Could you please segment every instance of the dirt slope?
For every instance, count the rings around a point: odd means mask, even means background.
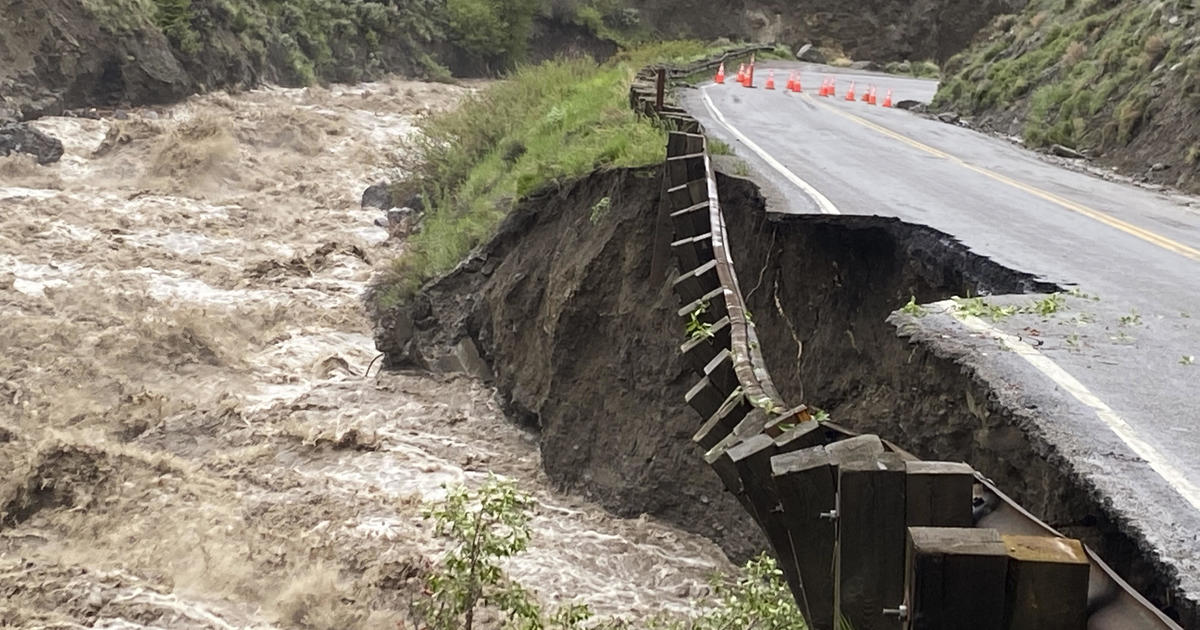
[[[1082,151],[1133,176],[1172,185],[1193,192],[1200,190],[1200,120],[1196,116],[1200,87],[1200,14],[1192,3],[1170,0],[1035,0],[1019,15],[1000,18],[965,52],[946,66],[947,75],[937,95],[935,106],[975,117],[978,123],[1004,133],[1021,136],[1031,147],[1059,144]]]
[[[711,471],[690,439],[701,422],[683,400],[693,377],[677,349],[686,336],[668,281],[650,281],[651,252],[663,237],[653,232],[660,180],[656,169],[602,172],[525,199],[503,224],[498,235],[459,269],[424,289],[410,306],[384,314],[375,339],[391,365],[444,365],[443,354],[463,339],[471,339],[490,367],[508,412],[538,429],[546,472],[558,484],[590,496],[621,514],[650,513],[716,540],[733,557],[744,557],[762,547],[757,528]]]

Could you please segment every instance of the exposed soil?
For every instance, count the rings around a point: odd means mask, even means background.
[[[399,142],[413,131],[413,118],[455,103],[465,88],[393,80],[325,89],[264,89],[233,96],[215,92],[165,109],[134,109],[127,119],[44,118],[32,124],[64,141],[66,153],[59,163],[40,167],[27,155],[0,158],[0,348],[0,562],[0,627],[31,627],[395,629],[404,620],[421,576],[444,549],[420,514],[421,502],[441,497],[443,483],[479,483],[490,471],[513,479],[536,498],[532,549],[508,564],[508,572],[549,601],[574,599],[635,621],[663,610],[685,611],[704,590],[710,572],[732,568],[714,544],[646,517],[622,520],[585,501],[561,495],[542,474],[535,436],[506,421],[493,389],[469,377],[391,372],[364,376],[376,355],[360,299],[375,262],[390,259],[400,249],[359,205],[360,191],[403,161]],[[484,616],[483,627],[499,627],[498,619]]]
[[[732,557],[743,558],[765,546],[755,525],[723,487],[690,440],[701,421],[683,401],[693,376],[677,349],[687,336],[668,282],[651,280],[651,252],[666,238],[654,230],[660,181],[658,169],[604,171],[524,200],[503,224],[497,236],[456,271],[425,289],[409,309],[390,312],[377,331],[377,343],[391,365],[461,366],[445,357],[463,339],[472,340],[495,375],[498,389],[510,414],[538,431],[547,475],[565,488],[581,492],[620,514],[649,513],[716,540]],[[606,196],[612,203],[607,213],[592,210]]]
[[[752,524],[706,469],[690,438],[699,421],[683,402],[690,380],[677,352],[683,328],[667,278],[650,279],[652,260],[665,237],[654,233],[657,170],[599,173],[527,200],[505,223],[499,235],[453,273],[425,288],[409,309],[391,313],[375,334],[391,365],[417,364],[494,374],[508,412],[539,430],[547,473],[558,483],[588,493],[614,509],[642,509],[714,538],[735,555],[762,544]],[[1059,288],[975,255],[950,237],[931,229],[880,217],[768,216],[759,190],[746,180],[720,176],[718,187],[739,277],[773,378],[786,400],[820,407],[851,428],[884,436],[925,458],[969,462],[1043,520],[1092,546],[1137,589],[1177,617],[1191,613],[1173,609],[1171,576],[1094,492],[1030,426],[1031,409],[1021,392],[980,371],[969,357],[947,351],[893,313],[911,299],[924,304],[953,296],[1050,292]],[[613,200],[609,212],[594,218],[592,208],[604,196]]]

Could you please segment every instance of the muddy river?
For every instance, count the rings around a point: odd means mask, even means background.
[[[0,626],[32,628],[402,628],[422,569],[445,549],[420,514],[422,503],[442,497],[445,484],[479,484],[491,472],[513,480],[536,498],[532,548],[507,564],[507,571],[548,602],[578,602],[634,622],[663,610],[688,611],[714,571],[733,570],[715,545],[649,518],[621,520],[582,500],[557,493],[541,472],[535,437],[505,420],[489,387],[465,377],[365,372],[376,355],[360,299],[372,272],[403,248],[373,223],[381,212],[359,208],[362,188],[404,167],[409,156],[402,147],[417,118],[458,101],[468,88],[394,80],[370,84],[203,95],[172,107],[133,109],[119,118],[46,118],[35,125],[65,142],[62,161],[42,168],[25,157],[0,158],[0,536]]]

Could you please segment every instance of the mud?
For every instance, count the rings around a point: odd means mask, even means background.
[[[454,104],[465,88],[396,81],[309,89],[266,88],[233,96],[215,92],[168,108],[132,110],[128,119],[43,118],[32,124],[64,141],[66,151],[59,163],[39,167],[26,156],[0,158],[0,370],[0,599],[0,627],[395,628],[404,621],[421,576],[444,549],[420,514],[421,502],[441,497],[443,483],[478,483],[491,472],[512,478],[537,499],[532,549],[507,565],[509,572],[549,601],[581,601],[603,614],[635,620],[665,610],[686,611],[703,591],[710,572],[731,567],[716,545],[649,517],[618,519],[591,502],[560,493],[543,474],[535,436],[505,420],[495,389],[475,379],[414,372],[365,373],[376,356],[360,297],[375,267],[401,250],[358,204],[362,188],[405,167],[402,143],[417,117]]]

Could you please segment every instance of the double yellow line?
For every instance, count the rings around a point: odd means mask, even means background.
[[[955,156],[925,144],[858,116],[844,111],[836,107],[819,101],[805,93],[805,97],[839,116],[904,143],[928,154],[951,161],[967,169],[1092,219],[1167,250],[1200,262],[1200,250],[1183,244],[1100,211],[985,168],[971,164]]]

